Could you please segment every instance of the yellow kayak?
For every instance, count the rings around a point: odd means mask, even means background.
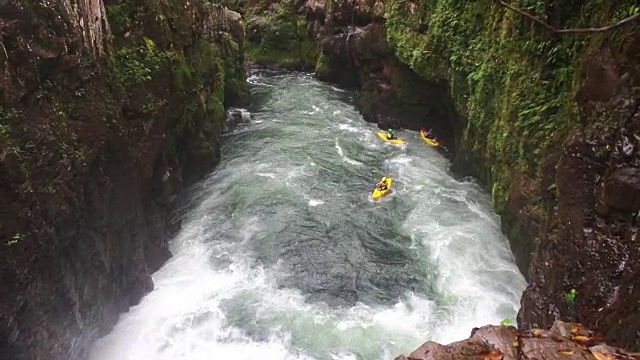
[[[383,178],[387,185],[387,189],[381,191],[376,187],[373,192],[372,196],[374,200],[382,197],[387,195],[391,190],[392,182],[393,184],[393,179],[388,177],[384,177],[386,178]]]
[[[385,141],[394,144],[405,144],[406,142],[405,140],[398,137],[395,139],[390,140],[390,139],[387,138],[386,132],[382,131],[381,131],[377,133],[379,137],[383,139]]]
[[[427,137],[426,131],[422,130],[420,130],[420,134],[423,140],[428,144],[432,146],[436,147],[440,145],[438,141]]]

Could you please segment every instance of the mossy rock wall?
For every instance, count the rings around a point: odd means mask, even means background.
[[[258,65],[270,67],[274,66],[297,70],[311,70],[315,67],[319,52],[318,46],[313,37],[311,28],[304,14],[299,12],[301,3],[292,1],[277,1],[261,0],[245,2],[228,0],[223,3],[241,13],[246,23],[247,40],[245,44],[245,54],[248,62]]]
[[[150,276],[170,255],[166,241],[176,226],[169,221],[175,193],[210,171],[220,158],[219,141],[226,105],[247,99],[243,52],[244,33],[237,14],[200,0],[183,3],[149,0],[129,0],[105,3],[101,0],[48,2],[21,0],[2,5],[0,72],[0,292],[0,353],[11,358],[84,359],[92,342],[111,328],[119,316],[154,287]]]
[[[633,304],[633,294],[615,295],[622,288],[633,289],[631,276],[640,276],[640,264],[626,260],[634,253],[631,233],[637,232],[631,202],[613,205],[602,188],[607,181],[617,181],[616,170],[638,167],[638,137],[631,137],[640,124],[637,105],[640,94],[640,27],[637,20],[613,30],[599,33],[556,34],[494,1],[429,0],[411,1],[387,0],[385,4],[387,37],[397,56],[422,78],[429,81],[446,81],[457,112],[464,119],[454,163],[457,172],[478,177],[490,190],[496,211],[501,215],[503,229],[509,238],[517,263],[530,282],[519,317],[521,326],[550,326],[555,319],[576,320],[605,333],[613,343],[638,349],[640,340],[634,332],[640,323],[638,306]],[[613,24],[640,11],[636,1],[560,1],[520,0],[508,2],[558,29],[598,27]],[[581,296],[570,306],[564,302],[564,295],[574,287]],[[613,306],[628,309],[615,314]],[[617,270],[626,276],[612,277]]]
[[[506,214],[511,189],[516,172],[533,179],[540,179],[545,154],[558,148],[571,131],[592,121],[579,115],[576,98],[581,79],[579,70],[588,47],[598,47],[604,41],[617,41],[626,32],[622,30],[605,35],[552,35],[544,28],[494,2],[447,0],[425,0],[418,2],[407,2],[392,0],[386,2],[387,33],[398,57],[424,79],[446,80],[457,110],[467,121],[454,167],[458,171],[476,176],[490,187],[497,213]],[[539,16],[541,20],[560,27],[585,27],[590,24],[610,24],[627,16],[635,9],[633,1],[621,1],[615,3],[591,1],[584,5],[567,3],[548,4],[544,1],[530,0],[511,3]],[[527,269],[528,259],[519,259],[524,273]],[[545,203],[540,198],[539,208],[543,210]]]

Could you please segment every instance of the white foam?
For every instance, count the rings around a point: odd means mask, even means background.
[[[258,176],[272,178],[270,179],[275,179],[277,175],[273,173],[257,173]]]
[[[364,166],[361,162],[354,160],[346,156],[342,148],[339,144],[337,138],[335,142],[335,147],[337,151],[337,152],[341,157],[344,162],[354,165],[359,166]]]
[[[321,112],[321,108],[318,107],[314,105],[312,105],[312,109],[314,110],[308,111],[303,111],[303,113],[309,115],[313,115],[318,113]]]
[[[320,200],[312,199],[308,201],[309,206],[313,207],[324,204],[324,201]]]
[[[339,129],[354,133],[362,133],[365,131],[362,129],[349,124],[339,124]]]

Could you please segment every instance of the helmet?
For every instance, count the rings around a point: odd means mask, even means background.
[[[387,178],[386,177],[382,177],[382,181],[385,181]]]
[[[393,129],[389,128],[388,131],[391,132],[392,130]]]

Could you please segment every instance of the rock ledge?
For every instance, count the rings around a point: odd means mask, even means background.
[[[567,323],[557,320],[549,330],[536,329],[521,331],[511,326],[497,326],[491,325],[473,329],[471,335],[468,339],[444,345],[429,341],[422,345],[408,356],[401,355],[393,360],[442,360],[467,359],[490,360],[533,359],[582,359],[597,360],[640,359],[640,354],[627,352],[622,349],[606,345],[602,340],[601,336],[577,323]]]

